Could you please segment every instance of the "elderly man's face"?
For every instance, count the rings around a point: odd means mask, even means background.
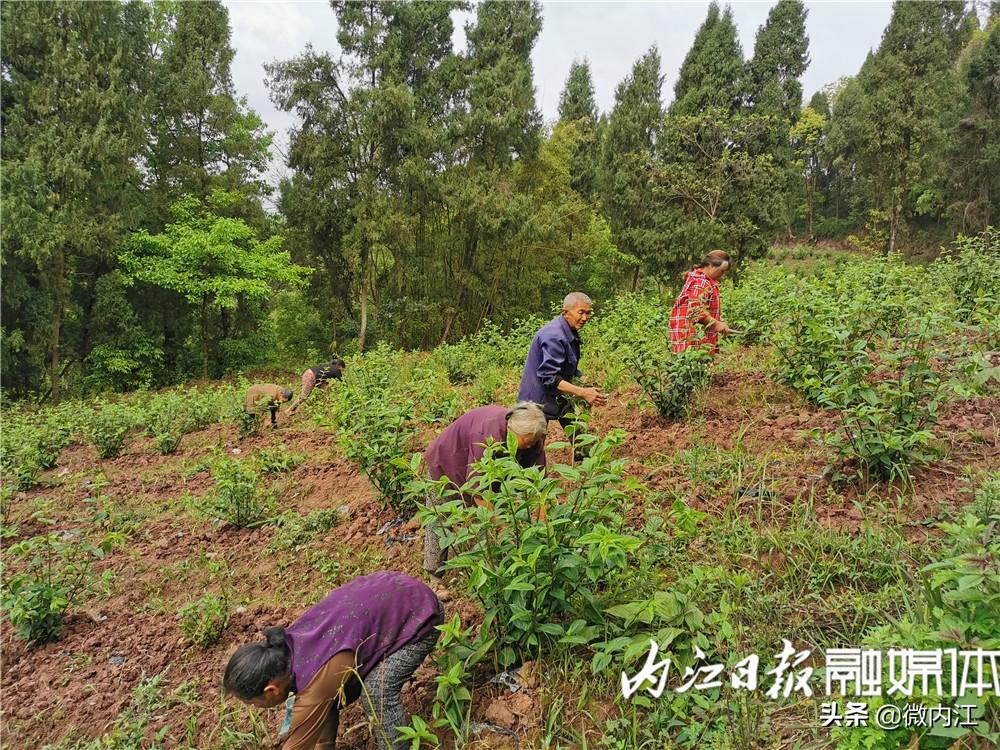
[[[564,310],[563,315],[571,327],[577,330],[582,329],[593,315],[592,305],[585,303],[580,303],[570,309]]]
[[[519,435],[514,433],[517,440],[519,450],[524,450],[532,448],[538,443],[540,436],[536,434],[528,435]]]

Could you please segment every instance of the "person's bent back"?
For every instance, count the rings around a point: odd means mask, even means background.
[[[291,693],[295,693],[289,732],[282,740],[281,750],[303,750],[316,747],[333,748],[339,724],[339,710],[363,694],[362,707],[373,719],[380,750],[396,750],[403,747],[396,728],[409,722],[399,696],[402,687],[434,648],[444,616],[442,605],[430,588],[414,578],[397,572],[380,572],[355,579],[334,590],[286,629],[275,626],[264,631],[264,641],[243,645],[228,661],[223,680],[224,691],[257,708],[272,708],[283,704]]]
[[[491,440],[502,445],[506,444],[508,431],[516,437],[518,444],[516,459],[520,465],[525,467],[546,465],[544,446],[547,422],[541,407],[536,403],[520,402],[511,410],[495,405],[483,406],[467,412],[450,425],[433,441],[424,454],[429,476],[433,479],[447,478],[454,489],[461,489],[469,478],[474,464],[484,456],[486,443]],[[439,544],[439,524],[432,520],[425,529],[425,545],[424,568],[434,575],[439,575],[441,565],[446,556]],[[428,507],[436,506],[441,499],[433,492],[427,500]],[[466,503],[471,503],[473,498],[465,497]]]
[[[310,394],[315,387],[324,388],[333,380],[341,379],[346,368],[346,364],[343,359],[335,358],[328,363],[314,366],[304,371],[302,375],[302,389],[299,395],[288,409],[288,415],[293,414],[300,405]]]
[[[291,390],[275,384],[255,384],[249,388],[244,399],[244,410],[249,414],[262,415],[264,411],[270,412],[270,420],[273,429],[277,424],[276,413],[280,404],[290,401],[292,397]]]

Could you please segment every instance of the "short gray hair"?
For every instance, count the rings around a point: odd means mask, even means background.
[[[591,298],[583,292],[571,292],[564,298],[562,308],[564,311],[573,309],[581,304],[592,305],[593,303]]]
[[[542,409],[536,402],[524,401],[516,404],[507,414],[507,427],[516,434],[523,437],[536,436],[544,436],[547,432],[547,419]]]

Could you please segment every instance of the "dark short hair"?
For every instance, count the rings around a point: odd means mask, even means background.
[[[291,390],[287,388],[282,390],[282,398],[286,401],[291,400],[293,394]]]
[[[330,361],[330,366],[338,368],[342,370],[346,368],[346,364],[344,360],[339,358],[335,358]]]
[[[264,641],[244,645],[237,650],[230,659],[225,670],[223,681],[223,688],[225,692],[245,701],[261,696],[266,686],[273,680],[289,673],[290,669],[289,651],[285,637],[285,630],[280,627],[272,627],[264,631]]]

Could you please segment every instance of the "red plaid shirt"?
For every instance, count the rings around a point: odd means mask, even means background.
[[[718,352],[718,335],[715,331],[706,329],[703,336],[699,338],[696,324],[704,324],[711,318],[719,321],[721,313],[721,303],[718,282],[707,276],[702,269],[694,269],[686,274],[686,281],[672,308],[670,320],[670,336],[674,352],[682,352],[690,346],[705,344],[709,345],[713,354]]]

